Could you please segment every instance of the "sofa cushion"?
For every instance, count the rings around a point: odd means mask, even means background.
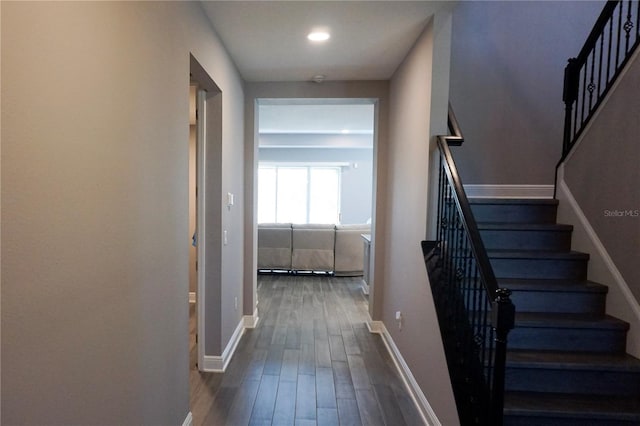
[[[292,269],[297,270],[322,271],[332,271],[334,266],[335,225],[311,224],[293,224],[292,229]]]
[[[276,269],[291,270],[291,259],[292,239],[291,224],[260,224],[258,227],[258,269]]]
[[[334,271],[336,275],[348,275],[352,276],[363,275],[364,255],[364,241],[361,235],[370,233],[370,225],[354,224],[356,225],[337,225],[335,237],[335,262]]]

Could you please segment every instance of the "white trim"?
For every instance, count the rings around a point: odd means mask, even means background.
[[[192,304],[196,303],[196,292],[189,292],[189,303]]]
[[[384,325],[382,321],[376,321],[370,320],[366,322],[366,325],[370,333],[372,333],[381,334],[384,328]]]
[[[214,356],[204,355],[203,360],[201,364],[199,364],[199,370],[203,372],[214,372],[219,373],[224,372],[224,359],[220,356]]]
[[[192,426],[193,424],[193,418],[191,410],[187,415],[185,419],[182,424],[182,426]]]
[[[244,328],[256,328],[258,324],[259,320],[258,314],[258,310],[257,307],[252,315],[244,315],[243,318],[243,324]]]
[[[540,199],[546,199],[553,198],[554,185],[493,185],[467,184],[463,186],[469,198],[517,198]]]
[[[244,320],[241,320],[238,324],[235,330],[221,356],[215,356],[203,355],[203,362],[199,371],[223,373],[231,360],[236,349],[245,330],[244,324]]]
[[[618,287],[621,291],[635,316],[640,322],[640,305],[633,294],[624,278],[609,255],[606,249],[575,199],[563,178],[559,180],[559,188],[563,193],[566,200],[576,216],[591,242],[596,249],[598,253]],[[563,177],[563,173],[559,176]]]
[[[361,283],[361,287],[362,293],[366,296],[368,296],[370,293],[369,285],[363,279]]]
[[[367,326],[372,333],[380,334],[387,350],[389,353],[414,403],[417,408],[424,423],[429,426],[443,426],[440,422],[421,389],[414,377],[387,329],[382,321],[368,321]]]

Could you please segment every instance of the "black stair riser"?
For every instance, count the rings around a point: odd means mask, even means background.
[[[625,420],[624,418],[612,419],[593,419],[581,417],[525,416],[513,416],[506,411],[504,419],[503,426],[638,426],[638,420]]]
[[[571,232],[567,231],[517,230],[482,230],[481,228],[480,232],[485,248],[489,250],[496,249],[531,250],[568,251],[571,247]]]
[[[562,279],[585,280],[587,273],[587,260],[583,259],[524,259],[494,258],[490,260],[494,273],[497,278],[524,278],[547,279]]]
[[[545,223],[550,224],[556,222],[556,212],[557,206],[553,205],[528,205],[524,204],[520,205],[488,204],[479,204],[471,202],[471,209],[478,223],[483,222],[520,223]]]
[[[529,368],[507,367],[505,379],[505,390],[510,391],[543,392],[551,393],[620,396],[640,396],[640,372],[586,370]]]
[[[606,303],[606,293],[595,293],[589,292],[581,293],[546,291],[521,291],[513,290],[511,299],[516,307],[518,312],[538,312],[561,313],[577,313],[604,314]]]
[[[590,328],[566,328],[524,327],[516,326],[508,335],[508,348],[518,350],[540,350],[593,352],[606,353],[623,353],[626,348],[626,330]]]

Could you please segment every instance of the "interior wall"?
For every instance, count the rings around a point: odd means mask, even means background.
[[[449,62],[448,54],[451,32],[451,17],[449,12],[441,12],[432,19],[392,78],[390,89],[390,131],[388,153],[387,205],[386,210],[387,223],[384,236],[385,256],[381,261],[385,266],[382,320],[408,365],[441,424],[452,425],[459,424],[436,314],[420,245],[427,235],[431,141],[434,135],[446,131],[448,72]],[[402,315],[401,329],[394,317],[399,310]]]
[[[372,195],[374,243],[371,262],[374,267],[374,283],[378,276],[382,280],[384,266],[382,262],[375,262],[375,256],[381,255],[384,246],[375,248],[375,233],[381,234],[385,222],[383,208],[385,204],[386,149],[388,130],[388,81],[328,81],[320,84],[312,82],[262,82],[246,83],[245,88],[245,245],[245,278],[244,314],[253,313],[256,306],[257,232],[257,204],[253,201],[257,199],[256,179],[259,153],[257,144],[258,130],[256,104],[258,99],[276,99],[280,98],[297,99],[302,98],[331,99],[349,98],[377,100],[375,109],[377,117],[376,142],[374,142],[373,167],[376,171],[372,185],[378,190]],[[381,311],[375,311],[380,304],[381,292],[376,293],[372,282],[370,298],[370,309],[374,309],[372,316],[377,318]]]
[[[222,351],[226,348],[234,332],[241,322],[243,315],[244,241],[244,225],[245,209],[244,196],[245,192],[244,171],[245,166],[244,149],[244,99],[242,82],[238,80],[236,90],[223,92],[222,109],[222,193],[220,198],[222,205],[222,229],[226,234],[226,241],[222,247],[221,301],[222,313]],[[230,117],[238,119],[233,127],[224,126]],[[233,205],[227,205],[227,194],[233,194]],[[223,355],[220,351],[214,355]]]
[[[357,148],[259,148],[259,161],[286,163],[290,162],[295,163],[349,163],[341,168],[340,208],[341,216],[340,224],[362,224],[371,218],[372,193],[373,155],[372,148],[366,149]],[[308,135],[299,135],[301,141]]]
[[[2,250],[0,250],[0,318],[2,318],[2,260]],[[1,143],[2,139],[1,134],[0,137],[0,188],[2,188],[2,163],[1,159],[2,155]],[[2,418],[2,387],[0,384],[0,422],[1,424]],[[2,32],[2,5],[0,2],[0,35]],[[2,375],[1,371],[2,361],[2,351],[0,347],[0,383],[2,381],[1,377]],[[1,219],[2,215],[1,200],[0,196],[0,224],[3,223]],[[0,74],[1,76],[2,64],[2,55],[0,55]],[[0,114],[0,134],[2,128],[2,114]],[[0,346],[2,341],[2,328],[0,325]],[[2,230],[0,225],[0,245],[1,247],[2,235]],[[0,88],[0,99],[1,101],[2,93]]]
[[[204,131],[207,142],[204,150],[205,164],[203,193],[206,216],[205,220],[204,241],[200,243],[200,249],[205,249],[204,258],[204,294],[198,294],[204,301],[204,318],[202,322],[205,326],[205,334],[204,347],[205,355],[221,355],[224,349],[223,332],[225,325],[223,321],[223,279],[222,274],[225,267],[223,260],[224,247],[222,242],[223,234],[223,218],[224,210],[222,205],[223,191],[221,183],[223,179],[222,167],[224,154],[223,150],[221,126],[224,95],[216,89],[208,92],[204,105],[205,127]]]
[[[193,53],[226,95],[223,102],[222,134],[227,177],[223,189],[242,194],[243,88],[235,67],[196,2],[3,2],[1,19],[2,107],[2,424],[183,424],[189,410],[188,353],[189,212],[188,207],[189,151],[189,52]],[[231,245],[224,258],[229,291],[222,294],[222,304],[233,305],[227,298],[242,292],[242,202],[227,216]]]
[[[451,102],[465,137],[465,145],[453,152],[463,181],[468,184],[554,184],[555,166],[561,155],[564,108],[562,101],[564,69],[569,58],[577,55],[604,5],[604,1],[544,1],[490,2],[460,1],[454,10],[451,62]]]
[[[637,136],[640,132],[640,123],[637,119],[637,113],[640,109],[640,61],[637,53],[618,81],[617,85],[599,111],[585,130],[579,141],[564,163],[564,179],[567,186],[633,294],[636,305],[640,299],[640,272],[638,268],[638,247],[640,247],[640,191],[637,186],[640,181],[640,147]]]

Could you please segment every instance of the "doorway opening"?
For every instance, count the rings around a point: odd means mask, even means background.
[[[221,317],[222,308],[220,299],[222,254],[221,250],[222,232],[221,220],[222,216],[221,194],[222,188],[222,92],[192,54],[190,60],[190,91],[196,93],[191,98],[191,108],[195,118],[194,131],[195,141],[190,140],[191,148],[195,147],[195,152],[190,153],[189,171],[190,183],[195,179],[195,184],[190,195],[189,212],[195,212],[194,217],[190,217],[190,234],[185,238],[193,255],[190,259],[189,279],[195,281],[195,286],[189,290],[195,294],[189,296],[196,301],[193,307],[195,334],[194,338],[195,352],[195,362],[199,371],[211,371],[216,369],[217,355],[221,353],[219,336],[222,322]]]
[[[367,256],[371,238],[372,216],[375,175],[374,151],[376,136],[376,99],[291,99],[259,99],[256,108],[258,127],[256,144],[258,153],[257,184],[258,273],[327,273],[337,276],[362,276],[362,291],[368,295],[370,270]]]

